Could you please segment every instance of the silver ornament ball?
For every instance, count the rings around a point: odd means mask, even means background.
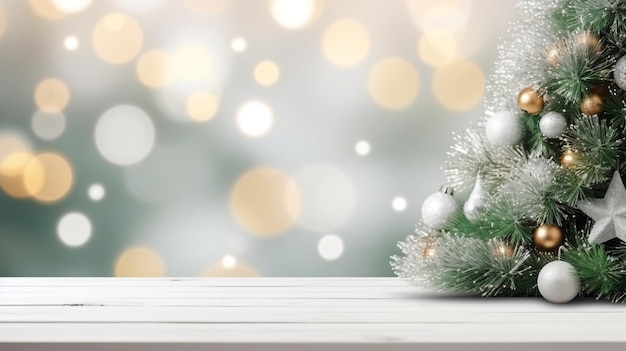
[[[509,111],[501,111],[496,113],[490,117],[485,126],[485,131],[488,141],[494,146],[498,147],[515,145],[521,142],[523,135],[523,127],[521,119],[515,112]]]
[[[540,129],[544,136],[551,138],[556,138],[562,135],[565,130],[567,126],[567,122],[565,117],[561,114],[557,112],[552,111],[547,113],[541,117],[540,124]]]
[[[578,295],[580,290],[580,280],[573,266],[567,262],[561,261],[552,261],[544,266],[539,272],[537,283],[539,291],[545,299],[553,303],[565,303],[570,301]]]
[[[626,90],[626,56],[624,56],[619,59],[615,65],[614,70],[614,80],[616,84],[620,89],[625,90]]]
[[[458,210],[458,206],[452,195],[444,192],[439,191],[427,197],[423,203],[421,211],[423,223],[430,228],[437,230],[442,229],[448,222],[452,215],[454,215]]]

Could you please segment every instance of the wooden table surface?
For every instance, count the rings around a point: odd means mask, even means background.
[[[591,300],[580,300],[564,305],[553,305],[540,298],[477,298],[432,296],[395,278],[171,278],[147,279],[95,278],[0,278],[0,350],[83,350],[87,343],[99,343],[87,350],[180,350],[364,350],[530,350],[590,350],[626,350],[626,306]],[[175,347],[170,343],[181,343]]]

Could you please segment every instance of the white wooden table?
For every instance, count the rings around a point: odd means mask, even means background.
[[[151,279],[87,278],[0,278],[0,350],[256,350],[505,350],[617,350],[626,350],[626,306],[583,299],[566,305],[552,305],[539,298],[468,298],[438,297],[429,295],[394,278],[173,278]]]

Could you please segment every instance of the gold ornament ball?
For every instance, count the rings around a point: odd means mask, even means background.
[[[580,105],[580,109],[582,113],[589,116],[596,115],[602,112],[604,102],[602,98],[599,94],[595,93],[591,93],[583,99]]]
[[[578,160],[578,156],[576,152],[568,149],[569,150],[565,150],[561,156],[560,161],[561,166],[567,169],[574,167],[577,164]]]
[[[544,101],[542,96],[532,87],[525,87],[519,94],[517,100],[517,104],[519,108],[529,114],[534,115],[538,114],[543,110],[544,106]]]
[[[542,224],[534,230],[533,235],[533,243],[539,250],[544,251],[552,251],[557,249],[564,241],[564,235],[562,230],[559,226],[555,225]]]

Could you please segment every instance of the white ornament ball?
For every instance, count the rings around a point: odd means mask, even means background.
[[[545,299],[553,303],[565,303],[570,301],[577,296],[580,290],[580,281],[574,268],[571,264],[563,261],[552,261],[544,266],[539,273],[537,282],[539,291]]]
[[[458,210],[458,206],[455,200],[451,194],[445,193],[441,191],[428,196],[425,200],[422,206],[422,210],[421,211],[423,223],[432,229],[438,230],[443,228],[448,222],[452,215],[454,215]]]
[[[552,111],[547,113],[541,117],[540,124],[540,129],[544,136],[551,138],[556,138],[562,135],[565,130],[567,126],[567,122],[565,117],[561,114],[557,112]]]
[[[615,66],[614,73],[614,80],[620,89],[625,90],[626,90],[626,56],[622,56],[617,62]]]
[[[501,111],[495,113],[487,122],[485,128],[486,136],[489,142],[494,146],[499,147],[511,145],[515,145],[521,142],[523,135],[523,127],[521,119],[515,112],[509,111]]]

